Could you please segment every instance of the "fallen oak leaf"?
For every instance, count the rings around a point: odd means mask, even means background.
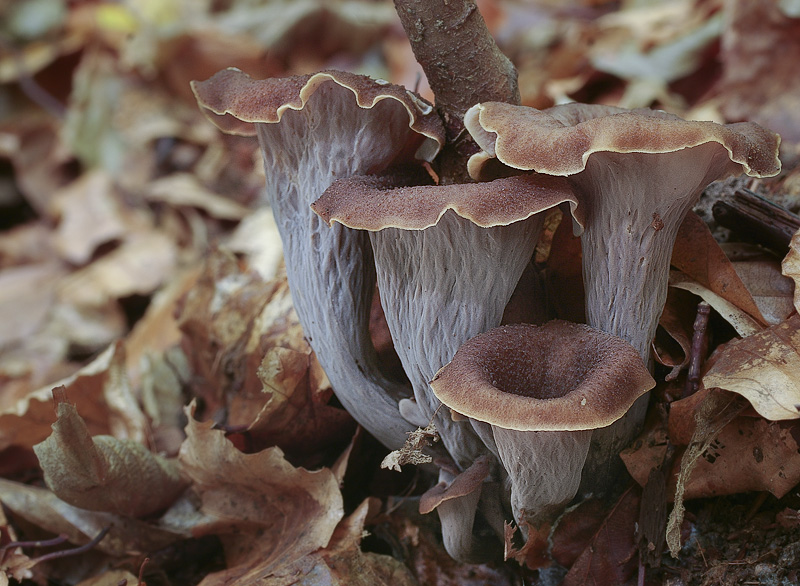
[[[703,385],[707,388],[721,388],[741,395],[747,399],[761,416],[771,421],[800,418],[800,331],[800,317],[796,314],[780,324],[768,328],[756,334],[729,342],[717,355],[714,362],[703,378]]]
[[[189,536],[188,531],[182,528],[175,529],[162,527],[161,525],[107,513],[90,511],[74,507],[55,496],[50,490],[11,481],[0,478],[0,503],[16,515],[52,534],[64,534],[72,544],[85,545],[105,527],[111,527],[110,531],[97,546],[97,550],[113,556],[136,555],[149,551],[157,551]]]
[[[186,428],[187,438],[181,448],[179,459],[185,472],[192,480],[202,502],[201,511],[210,518],[206,525],[193,528],[195,535],[218,534],[223,543],[228,569],[211,574],[202,582],[203,586],[222,584],[292,584],[286,573],[312,571],[305,561],[311,553],[327,546],[336,527],[344,514],[342,497],[337,476],[329,469],[310,471],[295,467],[285,460],[281,449],[274,447],[252,454],[246,454],[236,449],[222,431],[213,429],[213,422],[199,422],[194,419],[194,402],[187,409],[189,422]]]
[[[108,435],[91,436],[86,424],[79,415],[75,406],[67,402],[64,387],[53,390],[58,418],[52,426],[53,434],[33,447],[44,473],[45,483],[59,498],[72,505],[89,510],[107,512],[134,518],[142,517],[167,509],[187,487],[187,482],[182,478],[175,462],[152,453],[142,444],[128,440],[120,440]]]
[[[620,498],[596,532],[594,537],[574,563],[562,582],[562,586],[579,586],[599,584],[613,584],[621,586],[629,584],[635,572],[637,546],[635,536],[635,529],[639,514],[640,490],[635,486],[628,489]]]

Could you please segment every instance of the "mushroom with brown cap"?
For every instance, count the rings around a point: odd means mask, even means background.
[[[386,178],[356,177],[335,182],[312,207],[325,221],[369,231],[375,257],[381,301],[395,347],[413,387],[420,420],[434,421],[444,445],[460,470],[466,469],[489,449],[496,451],[490,429],[479,421],[454,420],[432,393],[427,383],[467,339],[500,324],[505,306],[533,252],[541,230],[544,210],[568,202],[575,217],[580,219],[580,209],[566,182],[560,178],[527,175],[500,179],[484,183],[396,187],[407,179],[398,174]],[[444,536],[450,554],[456,560],[474,562],[475,549],[470,538]],[[442,514],[468,515],[466,505],[451,502]],[[451,523],[443,518],[443,530],[472,524],[471,518]]]
[[[239,135],[258,136],[265,166],[267,203],[271,206],[283,241],[287,275],[298,318],[339,400],[358,422],[391,449],[400,447],[413,427],[400,416],[396,403],[408,393],[403,386],[385,378],[377,367],[377,358],[368,331],[369,311],[375,276],[368,239],[363,233],[324,225],[308,206],[336,179],[358,174],[380,172],[393,163],[413,155],[431,161],[445,140],[441,122],[428,104],[404,88],[356,74],[332,71],[293,77],[254,80],[239,70],[227,69],[202,82],[193,82],[192,89],[205,114],[222,130]]]
[[[656,385],[635,349],[624,340],[588,326],[556,320],[541,326],[521,324],[498,327],[473,338],[461,346],[450,363],[440,370],[430,384],[436,396],[453,410],[490,425],[502,463],[511,480],[511,505],[515,521],[537,527],[548,522],[577,493],[593,430],[610,424],[622,416],[637,398]]]
[[[408,176],[394,174],[386,177],[354,177],[336,182],[311,206],[327,223],[368,231],[373,247],[384,313],[398,354],[413,386],[417,406],[423,419],[434,420],[445,447],[461,469],[468,467],[484,452],[484,447],[474,439],[469,422],[452,420],[430,391],[428,382],[466,340],[499,324],[505,307],[535,247],[543,222],[542,212],[568,201],[577,219],[581,217],[576,200],[565,181],[555,177],[524,175],[482,183],[398,187]]]
[[[510,167],[567,178],[586,210],[586,223],[582,238],[587,323],[629,341],[650,365],[650,348],[666,298],[670,256],[680,223],[710,182],[743,173],[756,177],[773,176],[781,169],[778,157],[779,136],[752,123],[721,124],[685,120],[665,112],[646,109],[630,110],[601,105],[567,104],[543,110],[498,103],[481,103],[469,109],[464,124],[483,150],[469,160],[470,175],[478,179],[487,161],[495,158]],[[595,434],[590,462],[599,468],[591,474],[594,479],[604,476],[603,470],[638,431],[646,411],[646,399],[641,400],[618,424]]]

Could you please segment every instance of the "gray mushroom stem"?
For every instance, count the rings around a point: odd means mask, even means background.
[[[648,368],[652,368],[651,346],[667,296],[670,258],[679,227],[685,215],[697,201],[704,187],[719,177],[733,174],[739,167],[729,159],[723,146],[717,143],[705,144],[668,153],[594,153],[587,159],[585,171],[567,178],[586,207],[587,221],[582,238],[583,270],[586,298],[587,322],[592,326],[625,339],[637,350]],[[587,492],[607,485],[619,471],[621,464],[617,456],[641,429],[647,409],[646,395],[634,404],[625,415],[609,427],[595,430],[585,472]]]
[[[511,506],[515,521],[539,528],[549,523],[569,500],[577,493],[593,430],[617,420],[633,402],[655,384],[635,350],[623,340],[590,327],[555,320],[539,327],[525,324],[498,327],[471,339],[460,348],[451,362],[440,370],[430,384],[440,400],[454,410],[491,426],[500,459],[509,477]]]
[[[379,370],[377,356],[369,335],[369,315],[375,280],[375,272],[371,248],[366,234],[340,225],[329,227],[311,210],[310,205],[335,179],[365,172],[378,166],[385,153],[370,153],[364,156],[331,152],[332,131],[320,127],[315,117],[292,111],[285,114],[283,125],[259,124],[257,129],[267,172],[267,191],[283,244],[287,276],[295,309],[306,336],[343,406],[357,421],[386,446],[395,449],[402,446],[413,426],[401,417],[396,403],[408,394],[407,387],[387,379]],[[361,124],[339,129],[337,140],[343,144],[357,144],[361,134],[384,132],[390,136],[401,136],[408,122],[400,119],[390,124],[365,115]],[[272,146],[297,144],[296,150]],[[279,135],[294,132],[291,142]],[[297,159],[287,168],[285,160],[291,156]],[[323,112],[320,117],[337,116],[336,112]]]
[[[202,82],[193,82],[192,87],[203,111],[220,128],[230,133],[258,136],[265,167],[267,200],[273,210],[283,243],[288,281],[298,318],[341,403],[357,421],[386,446],[397,450],[414,427],[400,416],[398,402],[409,395],[408,389],[382,376],[369,334],[369,311],[376,277],[367,235],[339,226],[330,228],[308,207],[334,180],[358,174],[379,173],[395,162],[414,155],[430,161],[444,142],[441,121],[433,113],[433,107],[404,88],[350,73],[330,71],[304,76],[254,80],[239,70],[227,69]]]
[[[531,257],[544,220],[541,215],[505,226],[482,228],[448,210],[436,226],[419,231],[390,228],[370,233],[378,274],[378,284],[386,318],[398,354],[414,389],[417,407],[426,419],[434,420],[445,447],[462,470],[487,451],[468,420],[453,421],[450,413],[431,392],[428,383],[442,366],[450,361],[460,346],[471,337],[499,325],[505,307],[525,266]]]

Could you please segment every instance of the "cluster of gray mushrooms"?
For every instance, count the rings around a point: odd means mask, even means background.
[[[422,500],[424,511],[438,510],[446,549],[457,561],[482,561],[488,548],[473,535],[477,512],[501,540],[510,515],[523,530],[546,527],[578,491],[599,490],[620,451],[641,428],[652,386],[650,348],[666,298],[671,252],[680,223],[709,183],[742,173],[761,178],[779,173],[779,136],[752,123],[721,124],[685,120],[661,111],[571,103],[542,110],[494,102],[478,104],[466,111],[463,123],[481,150],[469,159],[468,170],[475,183],[437,185],[421,162],[432,161],[445,143],[444,126],[432,105],[403,87],[352,73],[332,71],[256,81],[237,69],[227,69],[192,87],[203,112],[224,132],[259,137],[266,175],[265,205],[272,207],[283,243],[287,276],[299,321],[340,402],[361,425],[389,449],[402,448],[410,432],[433,423],[444,451],[437,484]],[[559,205],[581,239],[587,325],[554,320],[543,325],[500,325],[505,308],[538,242],[546,212]],[[370,307],[376,281],[389,330],[411,387],[382,375],[369,332]]]

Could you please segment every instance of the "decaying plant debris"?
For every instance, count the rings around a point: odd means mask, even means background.
[[[0,584],[293,584],[434,585],[795,583],[800,570],[800,396],[798,388],[800,219],[800,95],[792,64],[800,50],[800,15],[791,2],[730,0],[655,2],[451,0],[443,10],[424,0],[329,2],[318,0],[107,2],[40,0],[0,4],[0,428]],[[453,320],[448,343],[428,338],[449,314],[473,318],[457,301],[405,308],[402,321],[384,306],[404,302],[379,264],[377,296],[369,270],[353,295],[359,298],[357,334],[321,344],[316,329],[299,325],[324,304],[299,297],[296,259],[282,260],[287,228],[271,214],[259,144],[252,136],[222,134],[204,117],[189,86],[233,66],[260,80],[338,70],[372,77],[380,111],[391,81],[404,119],[416,115],[434,120],[427,150],[417,136],[391,153],[406,162],[427,161],[395,186],[385,174],[380,192],[443,197],[442,209],[428,210],[445,228],[466,195],[470,157],[481,163],[481,178],[502,186],[535,181],[485,154],[495,146],[462,119],[470,107],[494,101],[556,113],[564,102],[666,111],[685,120],[750,121],[780,135],[781,173],[712,183],[693,212],[677,220],[664,308],[652,343],[629,334],[656,381],[640,433],[624,448],[613,448],[612,483],[583,478],[577,497],[542,522],[509,505],[510,487],[489,425],[440,406],[426,385],[466,339],[503,322],[585,321],[580,245],[571,224],[587,225],[579,188],[556,200],[576,205],[541,210],[541,234],[531,261],[517,262],[508,304],[483,323]],[[368,394],[348,396],[338,390],[368,365],[390,397],[377,411],[398,418],[392,425],[359,421],[373,411]],[[374,204],[388,233],[354,236],[371,264],[373,246],[409,227],[393,216],[395,203]],[[322,201],[303,211],[315,244],[328,230]],[[370,350],[366,362],[354,354],[321,355],[337,343]],[[307,195],[309,205],[346,172],[337,168]],[[482,279],[466,265],[461,281],[442,280],[452,292]],[[312,167],[281,180],[267,167],[268,185],[306,181]],[[659,234],[666,220],[643,209],[645,224]],[[377,180],[358,178],[333,184],[332,192]],[[382,173],[383,161],[352,173]],[[337,283],[314,294],[348,291]],[[277,161],[290,152],[282,147],[268,155]]]

